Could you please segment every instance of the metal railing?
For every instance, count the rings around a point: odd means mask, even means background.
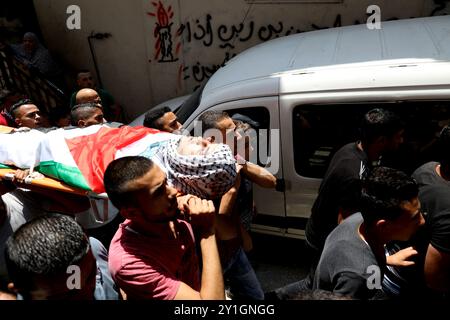
[[[36,103],[42,112],[49,114],[52,109],[67,106],[69,99],[67,95],[53,83],[45,78],[39,71],[29,68],[17,59],[11,54],[3,50],[0,50],[0,88],[21,93],[26,95]]]

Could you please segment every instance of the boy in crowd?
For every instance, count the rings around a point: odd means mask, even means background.
[[[81,228],[72,217],[59,214],[49,213],[31,220],[20,227],[8,240],[6,244],[5,255],[9,276],[12,282],[7,286],[10,291],[16,293],[19,299],[47,300],[118,300],[118,294],[107,268],[107,254],[106,250],[99,241],[93,238],[88,239]]]
[[[359,299],[372,299],[381,287],[381,283],[386,265],[385,246],[389,241],[408,241],[425,222],[421,212],[420,203],[418,197],[418,187],[414,180],[402,172],[384,167],[378,167],[373,170],[364,182],[361,203],[361,212],[354,214],[347,218],[330,233],[326,240],[316,271],[312,288],[325,290]]]

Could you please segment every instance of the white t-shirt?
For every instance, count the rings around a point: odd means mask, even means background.
[[[49,212],[50,204],[48,201],[39,198],[36,194],[24,189],[17,189],[1,196],[6,209],[6,217],[0,228],[0,280],[4,280],[7,274],[4,255],[5,245],[8,238],[23,224],[35,217]]]
[[[85,211],[75,214],[75,220],[85,229],[94,229],[105,225],[110,222],[118,215],[119,211],[107,198],[103,199],[99,198],[90,198],[91,208]]]

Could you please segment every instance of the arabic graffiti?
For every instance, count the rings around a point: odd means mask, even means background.
[[[337,14],[337,15],[333,24],[332,27],[341,27],[342,25],[342,19],[341,14]],[[315,30],[320,30],[330,28],[328,27],[320,27],[315,24],[311,24],[312,29]],[[357,21],[355,21],[359,23],[355,23],[355,24],[359,24],[360,23]]]
[[[173,21],[174,14],[172,6],[165,6],[160,1],[151,3],[154,8],[154,12],[147,12],[148,16],[156,20],[153,35],[156,40],[154,47],[154,60],[159,63],[174,62],[179,61],[182,43],[186,49],[190,46],[221,49],[225,56],[222,62],[215,64],[210,64],[197,61],[192,64],[179,64],[178,69],[178,81],[179,87],[186,80],[202,83],[229,60],[237,54],[236,48],[242,48],[241,44],[247,42],[264,42],[276,38],[306,31],[291,25],[286,25],[281,21],[259,24],[252,20],[234,24],[216,23],[212,14],[208,13],[201,17],[175,25]],[[318,25],[314,23],[310,24],[308,30],[320,30],[332,27],[343,27],[343,18],[341,13],[337,13],[331,26]],[[448,0],[433,0],[435,5],[431,15],[435,15],[447,8]],[[397,20],[397,17],[392,17],[384,21]],[[353,24],[360,24],[360,20],[354,20]],[[176,46],[174,51],[174,42]]]
[[[198,41],[206,47],[211,47],[216,40],[218,43],[218,47],[222,49],[235,49],[236,45],[235,44],[236,41],[243,43],[249,41],[257,36],[260,41],[266,41],[270,39],[291,34],[292,33],[301,31],[293,27],[285,28],[282,22],[280,21],[274,24],[271,23],[257,27],[255,21],[250,21],[245,24],[241,23],[236,25],[227,25],[221,24],[216,27],[213,22],[213,17],[209,14],[207,14],[204,20],[196,19],[195,23],[187,22],[180,25],[177,32],[184,36],[185,43],[190,43]]]
[[[186,65],[188,66],[181,65],[178,71],[178,85],[181,86],[181,82],[190,79],[192,79],[201,84],[207,79],[211,77],[219,68],[224,66],[226,62],[233,58],[237,54],[233,53],[226,52],[224,58],[222,62],[218,64],[214,64],[204,65],[198,61],[193,65]],[[200,85],[196,85],[193,90],[196,90]]]

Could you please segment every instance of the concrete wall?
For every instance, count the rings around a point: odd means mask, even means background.
[[[329,27],[365,23],[367,19],[366,8],[373,3],[381,7],[381,20],[438,15],[450,12],[449,1],[421,0],[386,0],[382,1],[366,0],[304,0],[300,1],[292,0],[152,0],[34,0],[41,29],[49,49],[74,69],[85,68],[94,69],[86,37],[93,31],[111,33],[111,38],[93,41],[104,87],[111,92],[124,107],[131,120],[150,107],[167,99],[191,92],[210,76],[220,65],[248,47],[270,39],[294,33]],[[66,25],[66,7],[76,3],[81,9],[81,30],[67,30]]]
[[[152,89],[149,65],[147,61],[146,35],[143,4],[141,0],[124,1],[120,0],[98,0],[94,1],[84,0],[35,0],[35,6],[41,29],[49,50],[74,70],[86,68],[95,71],[87,39],[91,32],[107,32],[111,34],[110,38],[99,40],[93,40],[93,44],[103,85],[116,99],[123,106],[130,119],[144,110],[155,101]],[[67,6],[77,4],[81,10],[81,30],[69,30],[66,26],[66,21],[69,16],[66,12]]]

